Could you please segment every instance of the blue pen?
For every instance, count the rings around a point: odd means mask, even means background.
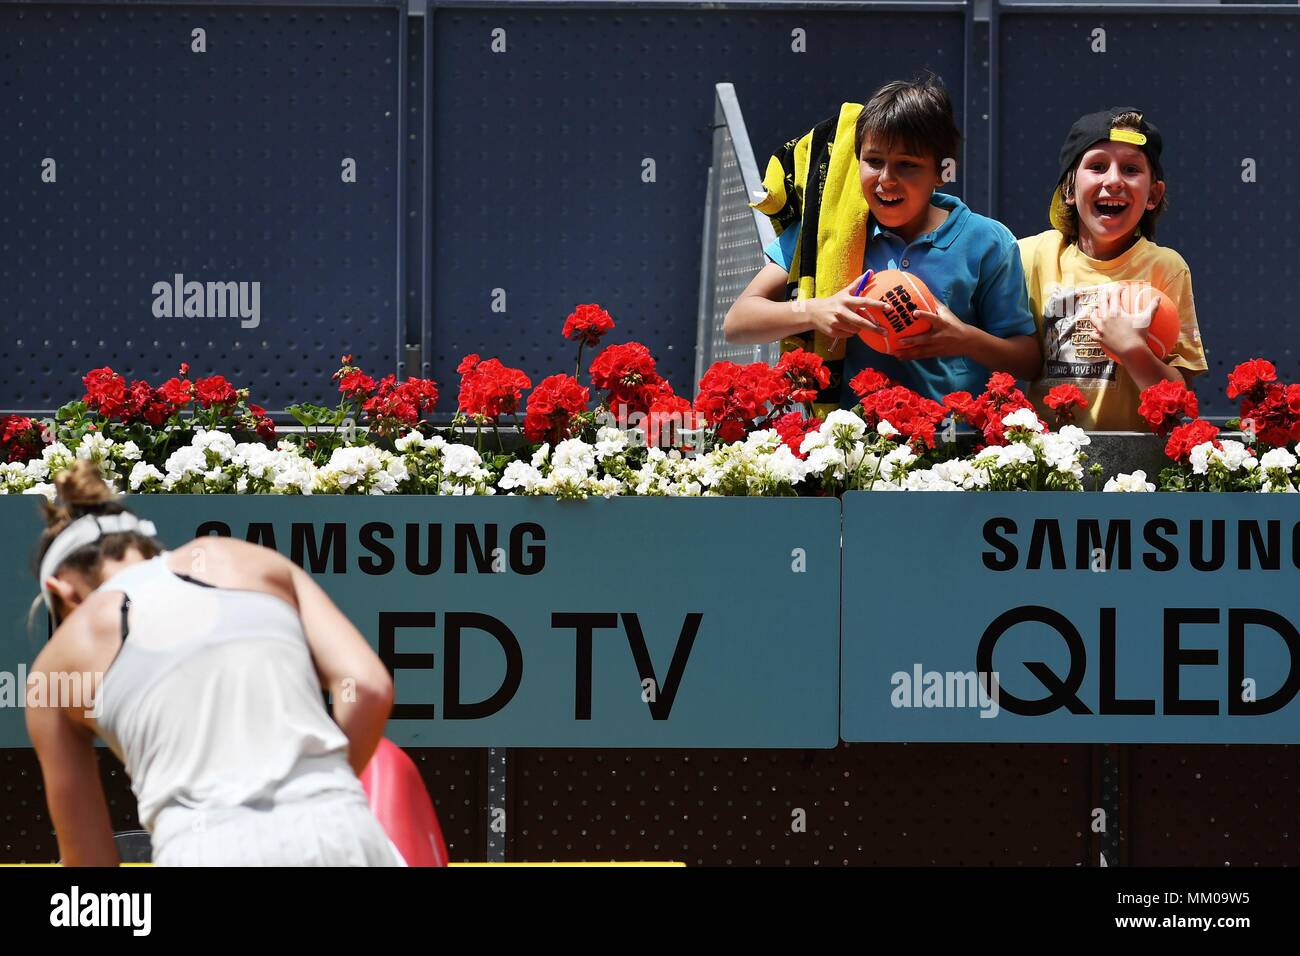
[[[873,275],[873,270],[868,269],[854,293],[855,296],[860,296],[872,277]]]

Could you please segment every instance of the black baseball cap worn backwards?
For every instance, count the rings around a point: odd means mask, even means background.
[[[1142,111],[1134,107],[1113,107],[1109,109],[1084,115],[1073,124],[1060,150],[1058,181],[1049,209],[1049,220],[1054,228],[1066,233],[1069,221],[1069,208],[1065,201],[1062,188],[1067,174],[1073,169],[1086,151],[1099,142],[1111,141],[1124,142],[1138,147],[1147,156],[1152,168],[1153,180],[1163,180],[1163,171],[1161,163],[1162,137],[1155,125],[1143,119],[1138,130],[1114,128],[1114,118],[1124,113]]]

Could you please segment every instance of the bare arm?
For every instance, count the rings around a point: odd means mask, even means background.
[[[102,787],[92,730],[74,719],[65,708],[46,705],[59,702],[47,700],[26,708],[27,728],[41,767],[47,804],[57,837],[61,861],[67,866],[117,866],[120,862],[113,837],[111,821]],[[52,662],[56,657],[47,651],[40,655],[33,666],[32,676],[43,672],[46,688],[51,687],[50,672],[72,669]]]
[[[859,282],[856,278],[846,289],[832,296],[798,301],[785,301],[787,270],[773,263],[769,263],[758,272],[726,314],[723,330],[727,341],[738,344],[764,344],[814,329],[834,338],[848,338],[863,330],[879,331],[878,327],[855,310],[877,302],[850,294]]]
[[[363,636],[313,579],[300,568],[285,560],[310,649],[324,688],[331,692],[335,719],[349,740],[349,763],[359,776],[380,742],[394,699],[393,682],[386,668]]]

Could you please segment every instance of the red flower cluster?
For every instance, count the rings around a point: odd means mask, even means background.
[[[896,384],[881,372],[871,368],[866,368],[849,382],[850,388],[860,401],[875,392],[892,387]]]
[[[373,395],[362,404],[362,411],[370,417],[375,434],[384,435],[397,430],[396,425],[415,426],[424,413],[433,410],[438,400],[438,390],[435,382],[427,379],[411,378],[398,383],[391,374],[384,377],[376,386]]]
[[[986,390],[977,398],[972,398],[968,392],[955,392],[945,396],[943,403],[952,413],[982,433],[985,445],[1006,445],[1005,428],[1001,420],[1012,412],[1022,408],[1033,408],[1032,404],[1015,385],[1015,379],[1007,373],[997,372],[991,375],[986,385]]]
[[[13,415],[2,415],[0,419],[0,456],[5,462],[28,461],[38,456],[45,443],[44,430],[39,423],[28,417]]]
[[[915,446],[918,442],[929,448],[934,448],[935,427],[946,416],[946,409],[938,403],[926,398],[903,386],[891,386],[869,393],[862,401],[863,414],[868,426],[874,429],[882,420],[887,421]]]
[[[570,375],[556,374],[543,379],[527,398],[524,426],[525,437],[531,442],[547,442],[554,444],[572,436],[576,417],[586,411],[590,397],[589,390]]]
[[[769,403],[774,410],[790,403],[790,381],[784,372],[758,361],[744,366],[722,360],[713,364],[701,379],[695,407],[717,430],[718,439],[727,443],[742,440],[755,420],[767,414]]]
[[[665,394],[672,394],[671,387],[657,372],[654,359],[645,345],[636,342],[606,346],[594,359],[589,370],[594,387],[607,391],[605,403],[616,415],[647,412],[654,401]]]
[[[564,337],[572,341],[581,341],[584,345],[593,346],[598,345],[602,336],[613,329],[615,325],[609,313],[596,304],[580,304],[566,319],[563,328]]]
[[[1212,423],[1197,419],[1191,422],[1175,427],[1170,434],[1165,449],[1166,456],[1172,460],[1182,463],[1186,462],[1193,448],[1207,441],[1214,441],[1217,448],[1219,429]]]
[[[1184,418],[1196,418],[1200,412],[1196,395],[1188,390],[1183,382],[1164,380],[1142,391],[1140,397],[1139,414],[1149,425],[1154,433],[1162,437],[1169,434]]]
[[[271,441],[276,438],[275,424],[272,419],[267,416],[264,408],[255,404],[249,403],[248,407],[250,414],[246,419],[244,424],[265,440]]]
[[[814,402],[819,391],[827,387],[830,379],[830,371],[825,366],[823,359],[814,353],[799,349],[782,353],[776,367],[787,377],[790,383],[790,401],[800,405]]]
[[[686,446],[678,435],[682,429],[694,431],[704,426],[703,416],[694,410],[688,399],[667,392],[654,400],[640,425],[648,447],[679,447],[688,451],[692,446]]]
[[[803,459],[807,456],[800,450],[803,439],[807,434],[817,431],[823,423],[822,419],[816,417],[806,418],[796,410],[781,416],[775,421],[774,426],[784,443],[797,458]]]
[[[1266,445],[1278,447],[1300,440],[1300,385],[1285,385],[1277,381],[1276,369],[1269,361],[1261,359],[1254,359],[1237,366],[1229,376],[1228,398],[1241,398],[1239,413],[1242,430],[1249,434],[1253,433],[1255,440]]]
[[[462,376],[458,399],[460,410],[473,417],[494,419],[503,414],[513,413],[518,409],[523,390],[531,387],[531,380],[520,370],[504,366],[500,361],[494,358],[484,361],[476,354],[470,354],[458,365],[457,370]]]
[[[1276,367],[1266,359],[1252,359],[1238,365],[1229,375],[1227,394],[1229,399],[1243,398],[1256,403],[1263,399],[1269,386],[1277,381]]]
[[[214,408],[223,413],[229,413],[239,399],[239,395],[232,385],[222,376],[214,375],[194,382],[194,393],[199,405],[205,408]]]
[[[172,415],[190,403],[193,392],[191,383],[173,378],[156,390],[143,380],[135,380],[128,386],[124,377],[106,366],[92,371],[83,376],[86,393],[83,400],[89,409],[107,418],[115,418],[126,424],[145,422],[154,427],[160,426]],[[224,382],[219,376],[212,377]]]
[[[1064,384],[1052,387],[1044,398],[1044,404],[1055,413],[1058,425],[1066,424],[1073,421],[1076,408],[1087,408],[1088,404],[1086,399],[1080,390],[1074,385]]]

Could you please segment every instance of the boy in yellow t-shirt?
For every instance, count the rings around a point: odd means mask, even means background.
[[[1075,423],[1089,430],[1147,430],[1138,413],[1140,391],[1163,380],[1186,381],[1207,370],[1194,308],[1189,268],[1177,251],[1154,244],[1155,221],[1166,208],[1160,133],[1138,110],[1122,107],[1085,115],[1074,124],[1060,152],[1060,175],[1048,215],[1054,229],[1018,241],[1028,285],[1030,305],[1042,339],[1044,360],[1041,376],[1031,384],[1029,396],[1045,420],[1052,420],[1043,400],[1052,386],[1070,384],[1080,388],[1090,406],[1075,417]],[[1144,281],[1166,294],[1178,308],[1181,322],[1178,342],[1163,360],[1148,347],[1143,329],[1149,324],[1156,303],[1136,314],[1127,311],[1135,297],[1120,294],[1119,282]],[[1118,364],[1102,351],[1102,344],[1121,360]]]

